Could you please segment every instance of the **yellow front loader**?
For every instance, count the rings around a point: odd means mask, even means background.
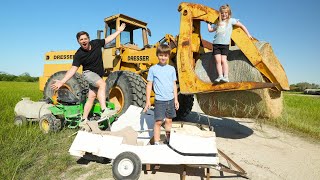
[[[212,49],[212,44],[201,38],[200,30],[201,26],[201,22],[210,23],[214,23],[218,17],[218,12],[211,8],[199,4],[181,3],[178,9],[180,13],[180,33],[177,37],[167,34],[155,44],[149,46],[148,39],[152,32],[147,28],[147,23],[141,21],[122,14],[111,16],[105,19],[105,29],[102,31],[98,31],[98,39],[103,31],[104,38],[114,32],[119,25],[124,21],[127,25],[125,31],[112,42],[108,44],[102,49],[105,72],[105,77],[107,84],[107,89],[106,93],[109,100],[115,103],[119,110],[120,114],[126,111],[131,104],[143,107],[145,104],[145,96],[146,78],[150,67],[158,62],[156,55],[156,49],[159,44],[166,43],[171,46],[172,51],[169,63],[176,68],[178,77],[180,110],[177,112],[180,117],[185,115],[190,112],[193,105],[193,95],[196,94],[201,107],[207,114],[211,114],[215,110],[210,109],[207,111],[204,110],[208,104],[204,103],[203,99],[207,100],[219,94],[227,93],[236,94],[240,92],[254,92],[253,89],[260,89],[267,88],[280,94],[279,99],[281,96],[281,90],[288,90],[288,83],[286,75],[281,65],[273,53],[270,45],[254,40],[250,40],[242,30],[238,28],[234,29],[232,36],[232,44],[237,45],[229,48],[237,50],[230,52],[237,52],[239,56],[243,56],[243,62],[254,69],[261,76],[260,80],[249,79],[243,80],[238,80],[232,76],[232,72],[230,72],[232,82],[220,84],[213,84],[212,80],[216,75],[214,69],[214,60],[210,52]],[[71,66],[72,61],[75,51],[62,51],[60,52],[48,52],[45,56],[44,74],[40,79],[40,90],[44,90],[44,97],[52,97],[56,93],[49,87],[54,79],[61,79],[65,73]],[[76,94],[80,101],[85,100],[86,95],[85,93],[88,86],[86,82],[82,80],[81,74],[81,68],[79,72],[62,87],[70,90]],[[260,106],[259,103],[252,103],[247,106]],[[249,72],[242,72],[239,69],[238,73],[246,74]],[[229,115],[239,116],[234,113]],[[214,106],[215,102],[209,106]],[[263,51],[267,51],[268,55]]]

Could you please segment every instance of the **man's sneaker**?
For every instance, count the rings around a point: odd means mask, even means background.
[[[218,78],[214,80],[214,82],[219,83],[223,78],[224,77],[220,76]]]
[[[107,108],[106,109],[102,111],[101,116],[100,118],[103,119],[108,118],[116,114],[117,112],[117,110],[111,110]]]
[[[228,77],[224,77],[220,80],[223,82],[229,82],[229,81]]]
[[[89,121],[86,119],[82,119],[80,123],[79,124],[80,127],[83,127],[85,125],[87,125],[85,124]]]

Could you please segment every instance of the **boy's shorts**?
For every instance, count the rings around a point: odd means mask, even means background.
[[[226,55],[227,57],[229,50],[229,45],[215,44],[213,44],[213,55],[221,54],[222,55]]]
[[[159,120],[163,120],[165,118],[172,119],[176,117],[176,112],[174,103],[174,99],[167,101],[163,101],[155,100],[155,104],[154,117],[155,121]]]
[[[96,82],[100,80],[101,79],[102,79],[99,75],[94,72],[93,72],[89,70],[85,70],[84,72],[83,70],[83,76],[84,80],[86,80],[89,84],[89,88],[94,91],[97,91],[98,89],[97,84],[96,86]]]

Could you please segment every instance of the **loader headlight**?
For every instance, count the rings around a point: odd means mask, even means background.
[[[118,49],[115,50],[115,55],[118,56],[120,56],[120,50]]]

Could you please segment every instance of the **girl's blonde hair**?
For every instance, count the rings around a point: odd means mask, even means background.
[[[226,21],[227,25],[229,20],[230,19],[232,14],[231,7],[227,4],[223,5],[219,8],[220,15],[219,13],[219,19],[218,26],[221,21],[222,23],[222,20],[221,13],[225,11],[227,11],[229,16],[228,15],[228,19]]]

